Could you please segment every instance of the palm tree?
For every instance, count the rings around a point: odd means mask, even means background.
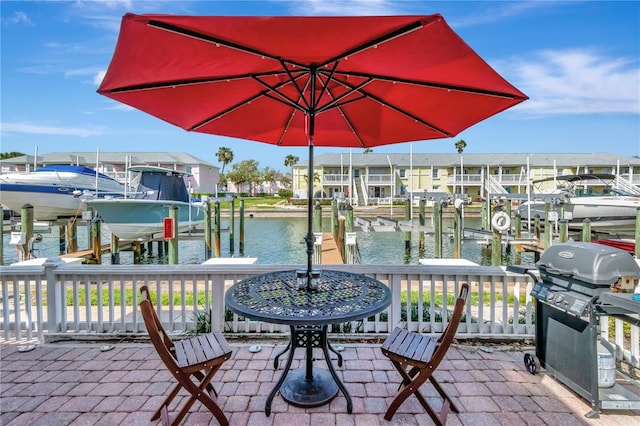
[[[284,163],[285,167],[291,167],[291,183],[293,186],[293,167],[298,163],[299,159],[299,157],[290,154],[285,157]]]
[[[233,161],[234,155],[231,149],[227,147],[220,147],[217,153],[217,161],[223,164],[221,172],[221,175],[224,175],[224,170],[225,166]]]
[[[467,143],[462,139],[455,143],[455,147],[458,153],[461,154],[462,154],[467,145]]]

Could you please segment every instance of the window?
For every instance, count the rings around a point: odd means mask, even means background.
[[[401,178],[405,178],[406,176],[406,169],[400,169],[399,171],[399,175]]]
[[[433,168],[432,171],[432,177],[434,178],[438,178],[439,176],[439,169],[435,168]]]

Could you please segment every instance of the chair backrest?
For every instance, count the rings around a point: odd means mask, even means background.
[[[462,317],[468,296],[468,292],[469,288],[468,283],[462,283],[459,294],[455,302],[454,310],[451,318],[445,329],[438,340],[438,345],[430,361],[430,364],[434,370],[443,359],[451,344],[455,336]]]
[[[143,285],[140,290],[142,299],[139,305],[145,324],[148,333],[155,348],[163,362],[172,373],[178,369],[177,361],[174,354],[174,347],[173,343],[167,334],[161,323],[150,299],[148,287]]]

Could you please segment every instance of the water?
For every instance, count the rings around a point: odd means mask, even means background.
[[[302,217],[296,218],[245,218],[245,239],[243,256],[257,258],[259,264],[306,264],[305,244],[301,242],[307,231],[307,219]],[[405,232],[357,232],[357,238],[362,264],[418,264],[419,258],[434,258],[434,235],[425,234],[425,252],[419,253],[419,232],[411,232],[411,250],[409,254],[405,253]],[[179,264],[198,264],[205,261],[204,237],[195,239],[181,240],[178,246]],[[36,257],[50,257],[58,255],[58,227],[50,227],[50,232],[40,232],[43,241],[34,245]],[[490,251],[483,253],[482,246],[475,240],[464,240],[461,249],[463,258],[482,265],[490,265]],[[239,257],[239,221],[235,220],[235,230],[234,251],[230,251],[230,241],[228,229],[228,221],[223,220],[221,225],[224,230],[221,236],[221,257]],[[9,244],[10,235],[5,233],[3,242],[5,266],[18,261],[16,246]],[[156,264],[167,263],[166,256],[159,258],[156,251],[158,247],[153,243],[153,253],[144,256],[143,263]],[[88,227],[78,226],[78,245],[80,250],[88,248]],[[453,241],[447,236],[443,236],[443,258],[453,257]],[[133,252],[123,250],[120,254],[120,264],[133,264]],[[104,225],[102,231],[102,244],[110,244],[110,234]],[[465,225],[470,228],[478,228],[479,219],[466,219]],[[532,263],[533,254],[522,253],[522,263]],[[109,252],[102,255],[102,264],[111,264]],[[325,232],[330,231],[330,220],[324,220]],[[445,229],[453,225],[446,220],[442,223]],[[512,256],[504,259],[505,263],[512,263]]]

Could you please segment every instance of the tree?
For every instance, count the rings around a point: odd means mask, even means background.
[[[373,152],[373,149],[369,148],[365,148],[363,152],[364,154],[368,154]]]
[[[272,168],[268,166],[267,166],[262,170],[262,174],[261,172],[263,182],[270,184],[271,189],[272,189],[278,179],[279,175],[279,172]]]
[[[234,155],[231,149],[227,147],[220,147],[217,153],[217,161],[223,164],[221,172],[221,175],[224,175],[224,170],[226,165],[231,163],[234,159]]]
[[[285,157],[284,163],[285,167],[291,167],[291,185],[293,185],[293,168],[299,161],[299,157],[290,154]]]
[[[462,139],[455,143],[455,147],[458,153],[461,154],[462,154],[467,145],[467,143]]]
[[[13,158],[26,155],[20,152],[8,152],[6,153],[0,153],[0,159],[6,159]]]
[[[259,170],[259,162],[255,160],[244,160],[239,163],[233,164],[232,169],[226,176],[228,180],[234,183],[239,190],[242,184],[249,184],[249,193],[252,193],[254,185],[260,183],[262,180],[262,174]]]

